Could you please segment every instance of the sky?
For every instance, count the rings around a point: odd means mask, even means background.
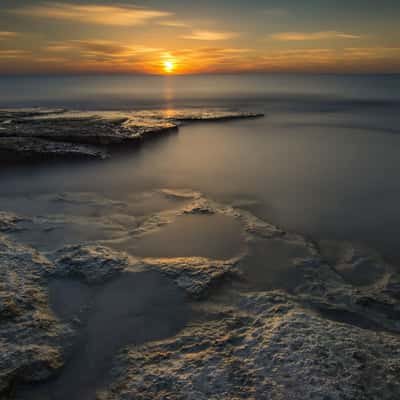
[[[127,0],[123,1],[95,0],[42,1],[38,0],[1,0],[0,17],[0,74],[139,73],[156,74],[271,72],[364,73],[400,73],[400,0],[158,0]]]

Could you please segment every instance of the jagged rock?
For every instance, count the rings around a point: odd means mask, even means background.
[[[183,258],[165,258],[161,259],[153,258],[145,258],[137,261],[132,267],[146,270],[150,269],[158,271],[173,279],[176,284],[190,296],[197,299],[205,296],[209,290],[215,287],[225,279],[229,277],[237,277],[241,276],[236,266],[238,259],[234,259],[223,261],[214,260],[198,257],[187,257]]]
[[[95,245],[78,245],[74,246],[68,246],[58,251],[54,254],[55,264],[55,268],[53,272],[54,276],[59,277],[76,277],[81,278],[88,283],[98,283],[103,282],[111,278],[123,270],[129,263],[129,258],[124,252],[117,252],[103,246]]]
[[[138,347],[131,347],[122,353],[114,369],[116,382],[109,391],[102,394],[101,399],[140,400],[152,400],[172,398],[177,400],[198,399],[272,399],[302,399],[393,399],[400,396],[400,339],[396,336],[381,334],[324,319],[298,307],[283,295],[271,293],[259,293],[242,298],[235,309],[216,314],[212,321],[195,324],[171,339]]]

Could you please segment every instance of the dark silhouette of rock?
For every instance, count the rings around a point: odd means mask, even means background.
[[[57,142],[34,137],[0,137],[0,156],[2,160],[10,160],[21,159],[25,160],[46,159],[73,158],[81,157],[83,158],[106,159],[107,155],[106,151],[86,145],[82,145],[73,143]]]

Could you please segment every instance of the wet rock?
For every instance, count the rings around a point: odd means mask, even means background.
[[[21,160],[21,159],[28,160],[44,158],[47,159],[51,158],[74,157],[80,157],[104,159],[108,157],[105,151],[93,147],[70,143],[62,142],[55,142],[34,137],[15,137],[17,136],[3,137],[0,136],[0,151],[3,161],[6,159],[12,161],[16,159]]]
[[[177,129],[178,125],[184,121],[203,120],[223,120],[239,118],[252,118],[262,116],[261,114],[219,110],[181,110],[171,113],[163,110],[155,111],[117,112],[98,111],[94,112],[78,112],[58,110],[46,112],[42,109],[37,110],[33,109],[24,111],[14,110],[0,110],[0,132],[2,136],[26,138],[25,146],[29,147],[29,142],[33,142],[32,138],[40,138],[52,141],[58,141],[76,143],[108,145],[122,143],[128,141],[137,141],[158,134]],[[37,148],[40,143],[36,142]]]
[[[391,273],[392,267],[383,262],[373,250],[363,249],[362,253],[355,253],[353,247],[346,244],[344,253],[347,257],[346,274],[343,274],[342,264],[343,260],[341,253],[334,253],[340,257],[327,257],[323,249],[320,258],[316,257],[312,263],[309,259],[299,260],[299,266],[302,270],[305,278],[302,283],[295,290],[296,295],[306,304],[312,304],[328,318],[330,314],[334,320],[340,320],[340,314],[349,324],[353,318],[355,325],[370,325],[371,329],[378,330],[385,330],[391,332],[400,332],[400,303],[387,287],[395,287],[400,284],[399,276]],[[367,256],[374,260],[372,271],[368,270],[367,264],[361,263],[362,269],[357,274],[348,271],[356,271],[360,266],[360,259],[365,260]],[[343,243],[335,243],[336,247],[342,248]]]
[[[103,246],[95,245],[78,245],[74,246],[68,246],[58,251],[52,256],[55,261],[55,268],[51,274],[57,277],[74,277],[79,278],[90,284],[104,282],[113,277],[124,269],[129,263],[129,256],[122,252],[117,252]]]
[[[246,112],[218,109],[177,109],[179,110],[166,111],[161,111],[161,115],[165,118],[175,121],[184,121],[188,122],[193,121],[222,121],[236,119],[256,118],[265,116],[261,113]]]
[[[390,267],[387,265],[379,254],[371,249],[359,244],[343,242],[321,241],[320,246],[322,255],[326,257],[328,261],[332,262],[337,272],[348,282],[357,286],[362,286],[374,284],[384,277],[390,271]]]
[[[0,376],[0,393],[6,393],[15,382],[31,382],[47,378],[62,366],[62,358],[60,348],[61,338],[70,335],[69,330],[57,321],[49,309],[44,277],[53,267],[51,262],[31,248],[13,243],[0,234]]]
[[[108,392],[103,393],[103,399],[143,400],[148,399],[294,399],[394,399],[400,395],[400,340],[397,336],[381,334],[324,319],[299,307],[285,296],[261,292],[241,299],[235,308],[218,315],[216,319],[193,325],[171,339],[138,347],[131,347],[122,353],[114,369],[116,382]]]
[[[282,230],[239,208],[215,202],[196,192],[164,189],[163,194],[173,201],[170,209],[142,217],[128,218],[130,212],[125,204],[114,203],[86,194],[52,196],[54,202],[70,206],[85,204],[88,208],[99,207],[95,219],[97,232],[109,224],[120,227],[107,243],[91,237],[91,244],[81,244],[46,253],[47,258],[28,247],[19,245],[0,237],[0,385],[6,390],[14,382],[40,380],[52,375],[62,362],[59,341],[69,331],[57,322],[49,310],[45,287],[47,278],[77,277],[87,283],[107,286],[117,281],[122,285],[126,285],[124,273],[134,272],[131,283],[140,286],[138,278],[148,276],[152,282],[164,279],[160,289],[169,281],[174,292],[179,286],[192,300],[191,305],[202,312],[200,317],[172,337],[136,347],[128,340],[126,349],[115,361],[113,385],[98,398],[123,400],[132,399],[307,399],[400,399],[400,305],[399,298],[400,278],[395,268],[384,262],[379,255],[361,245],[337,242],[321,243]],[[211,218],[215,215],[229,216],[240,223],[246,242],[243,251],[238,257],[224,261],[198,257],[162,258],[138,258],[107,247],[117,241],[140,239],[181,218],[190,218],[187,213],[196,218]],[[18,215],[0,213],[0,229],[13,235],[20,224]],[[83,217],[87,211],[78,213],[80,218],[56,218],[58,225],[89,223],[92,217]],[[114,291],[100,306],[114,312],[109,302],[116,296]],[[237,279],[241,280],[226,286],[220,283]],[[140,320],[142,316],[138,307],[134,315]],[[116,207],[117,215],[104,211]],[[103,315],[99,306],[97,316]],[[92,337],[97,336],[97,325]],[[130,287],[126,286],[129,299]]]
[[[19,229],[19,224],[25,220],[25,218],[20,217],[15,214],[10,212],[0,211],[0,232],[4,232],[15,231]]]
[[[160,272],[174,280],[174,282],[190,296],[196,299],[204,297],[210,290],[228,278],[237,278],[241,275],[237,267],[238,259],[233,259],[225,261],[212,260],[199,257],[185,257],[183,258],[164,258],[160,259],[152,258],[147,258],[139,260],[134,264],[134,268],[141,268],[145,270],[152,269]]]
[[[1,366],[1,371],[7,371],[8,376],[18,377],[18,380],[22,383],[31,383],[43,381],[54,375],[63,365],[63,357],[59,349],[50,346],[42,345],[27,345],[25,346],[21,346],[11,350],[13,352],[7,354],[7,358]]]

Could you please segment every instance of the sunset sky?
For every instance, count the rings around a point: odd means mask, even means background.
[[[120,2],[100,0],[62,1],[55,2],[35,0],[1,0],[0,19],[0,73],[34,74],[39,73],[147,73],[162,74],[256,72],[347,72],[400,73],[400,0],[394,0],[213,0],[128,0]]]

